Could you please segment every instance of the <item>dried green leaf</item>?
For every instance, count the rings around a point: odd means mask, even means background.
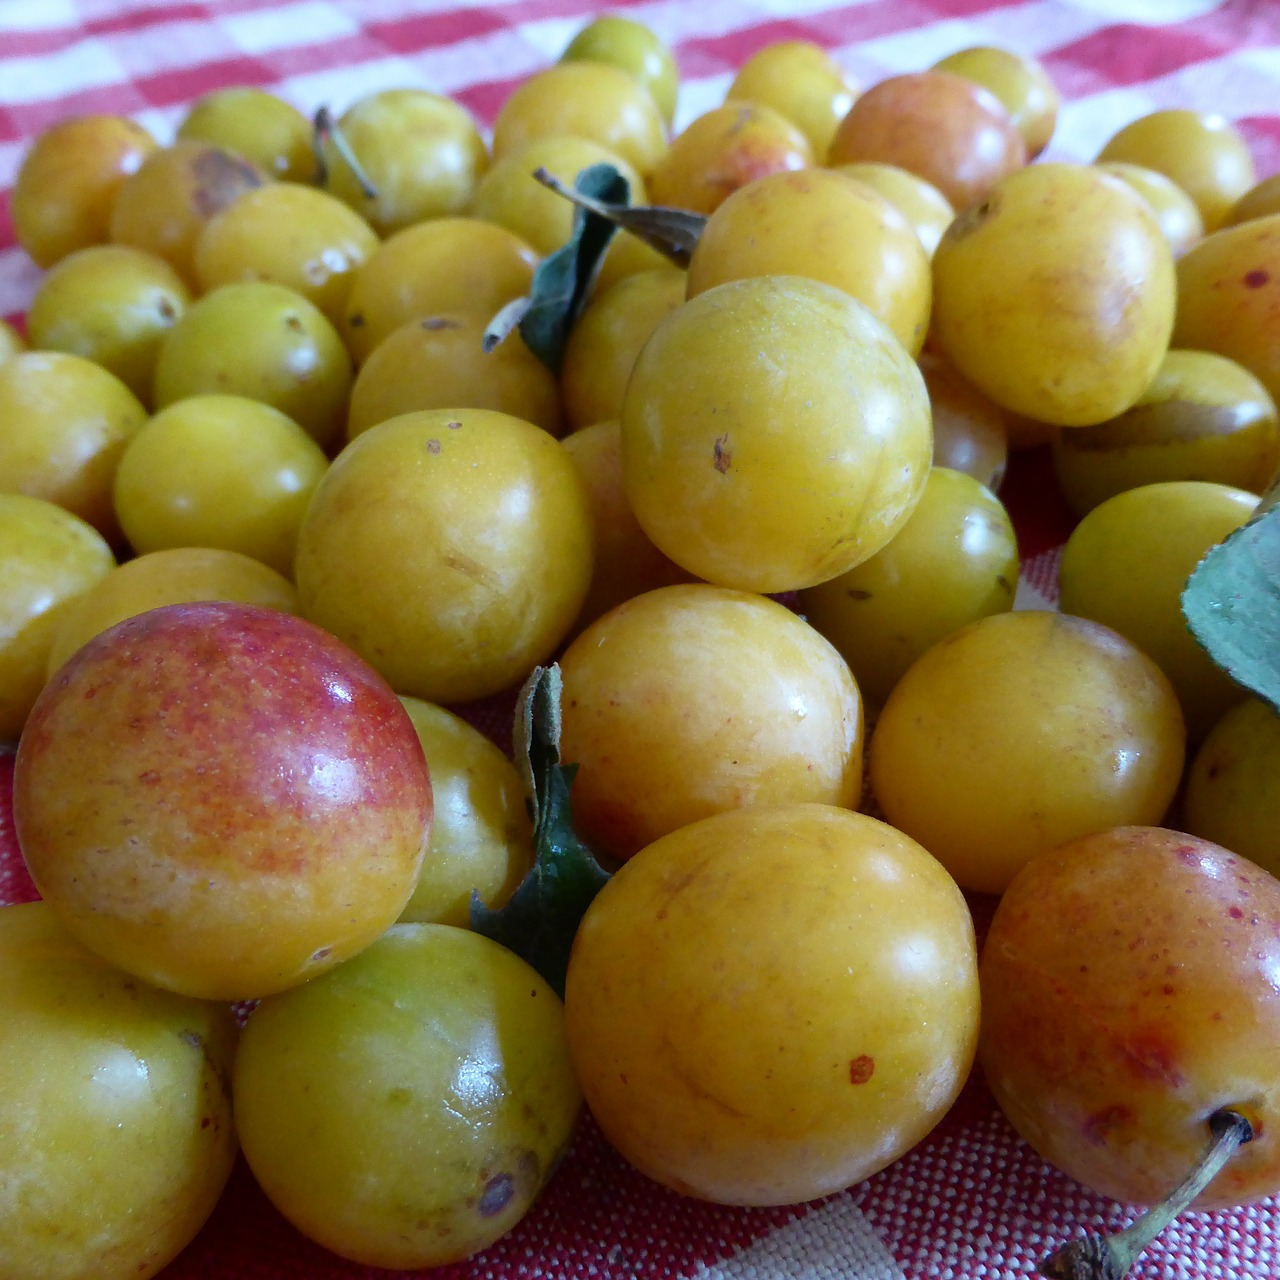
[[[1192,633],[1219,668],[1280,711],[1280,507],[1265,499],[1255,517],[1207,553],[1190,577],[1182,595],[1182,610]]]
[[[679,209],[657,206],[631,206],[594,198],[584,191],[567,188],[543,168],[533,174],[544,185],[598,217],[607,219],[665,256],[681,269],[687,269],[707,220],[705,215]]]
[[[516,713],[516,763],[525,781],[534,828],[535,864],[504,908],[492,910],[473,892],[470,908],[471,928],[503,944],[527,960],[562,997],[569,955],[578,924],[590,903],[609,878],[573,830],[570,791],[577,766],[559,763],[561,677],[558,666],[536,669],[521,692]]]
[[[559,373],[569,332],[589,297],[607,249],[618,229],[612,221],[580,206],[575,211],[573,226],[568,242],[540,262],[536,269],[527,303],[518,317],[518,329],[527,346],[555,375]],[[582,170],[575,179],[575,190],[590,200],[625,207],[629,199],[629,183],[614,166],[601,163]],[[504,308],[486,330],[483,342],[485,351],[491,350],[511,331],[511,309]]]

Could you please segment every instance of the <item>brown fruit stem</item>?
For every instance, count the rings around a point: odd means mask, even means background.
[[[366,173],[338,125],[333,119],[327,106],[321,106],[314,115],[312,142],[319,178],[319,184],[324,187],[328,178],[328,167],[324,152],[323,145],[326,140],[331,141],[342,159],[352,171],[366,199],[373,200],[378,198],[378,191]]]
[[[1172,1192],[1125,1229],[1111,1236],[1088,1235],[1067,1244],[1043,1260],[1038,1267],[1040,1274],[1050,1280],[1122,1280],[1142,1252],[1207,1186],[1241,1145],[1253,1140],[1253,1128],[1243,1115],[1228,1108],[1221,1108],[1211,1115],[1208,1122],[1212,1140],[1200,1161]]]

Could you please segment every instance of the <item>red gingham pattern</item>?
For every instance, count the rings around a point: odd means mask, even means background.
[[[1087,1229],[1119,1226],[1132,1216],[1050,1169],[1014,1135],[976,1076],[936,1131],[914,1151],[862,1185],[815,1205],[773,1210],[727,1210],[675,1196],[627,1168],[585,1119],[571,1153],[534,1210],[512,1235],[469,1263],[431,1273],[452,1280],[511,1280],[536,1277],[607,1280],[817,1278],[824,1280],[974,1280],[1029,1275],[1048,1247]],[[0,313],[18,317],[29,302],[39,275],[14,244],[7,193],[25,147],[40,129],[69,112],[131,113],[166,141],[192,98],[228,83],[256,83],[309,111],[326,102],[339,109],[375,89],[413,85],[455,95],[488,123],[513,83],[552,60],[592,12],[582,0],[295,0],[223,0],[218,4],[152,0],[0,0]],[[647,22],[676,49],[684,78],[678,125],[720,101],[737,65],[763,44],[786,37],[818,40],[863,84],[930,64],[955,49],[977,43],[1003,44],[1041,57],[1068,100],[1048,158],[1088,160],[1121,124],[1160,106],[1218,110],[1241,124],[1263,176],[1280,169],[1280,4],[1273,0],[810,0],[620,0],[612,6]],[[207,1228],[164,1274],[174,1280],[370,1280],[386,1273],[345,1263],[299,1237],[270,1207],[242,1165]],[[1134,1276],[1219,1280],[1274,1280],[1280,1273],[1276,1201],[1247,1210],[1185,1217],[1141,1261]],[[1024,554],[1022,604],[1053,600],[1058,547],[1070,524],[1041,451],[1016,457],[1003,493],[1017,524]],[[10,804],[12,756],[0,749],[0,903],[34,897],[15,843]],[[472,714],[501,741],[509,700],[495,699]],[[992,903],[973,900],[980,929]]]

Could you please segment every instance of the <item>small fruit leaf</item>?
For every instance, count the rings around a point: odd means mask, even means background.
[[[570,950],[580,919],[609,877],[575,833],[572,824],[570,789],[577,766],[559,763],[561,677],[558,666],[535,669],[521,692],[516,715],[516,763],[524,778],[534,824],[535,864],[506,905],[495,911],[487,907],[473,891],[470,908],[471,928],[508,947],[530,963],[562,997]]]
[[[483,339],[484,350],[491,351],[518,324],[520,334],[533,354],[558,376],[568,335],[589,296],[605,254],[617,228],[611,220],[579,205],[575,212],[570,240],[539,263],[534,275],[530,294],[523,308],[511,303],[493,319]],[[604,201],[606,205],[626,207],[630,194],[628,180],[610,164],[592,165],[577,175],[574,189],[592,202]]]
[[[707,216],[686,210],[657,206],[631,206],[593,198],[587,193],[567,188],[545,169],[540,169],[533,175],[541,183],[571,201],[580,208],[607,220],[631,234],[665,256],[681,269],[687,269],[699,239],[707,222]]]
[[[1271,494],[1260,506],[1258,514],[1207,553],[1191,575],[1182,595],[1182,608],[1190,630],[1216,664],[1240,684],[1258,695],[1280,712],[1280,506]]]

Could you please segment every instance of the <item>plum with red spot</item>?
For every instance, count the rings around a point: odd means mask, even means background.
[[[76,940],[112,963],[168,991],[220,1000],[261,997],[302,982],[356,954],[393,924],[413,891],[427,844],[434,806],[427,766],[411,720],[386,682],[354,652],[315,625],[278,611],[238,604],[200,603],[162,607],[119,623],[79,650],[42,692],[23,732],[14,771],[14,816],[18,840],[37,887]]]
[[[1095,1191],[1125,1202],[1151,1204],[1168,1194],[1196,1164],[1210,1142],[1209,1118],[1226,1108],[1247,1118],[1254,1133],[1193,1203],[1200,1208],[1237,1207],[1280,1191],[1280,1148],[1274,1123],[1280,1099],[1280,882],[1256,865],[1207,841],[1162,828],[1124,827],[1079,839],[1036,857],[1015,878],[995,913],[981,960],[982,1024],[979,1057],[997,1101],[1022,1136],[1053,1165]]]

